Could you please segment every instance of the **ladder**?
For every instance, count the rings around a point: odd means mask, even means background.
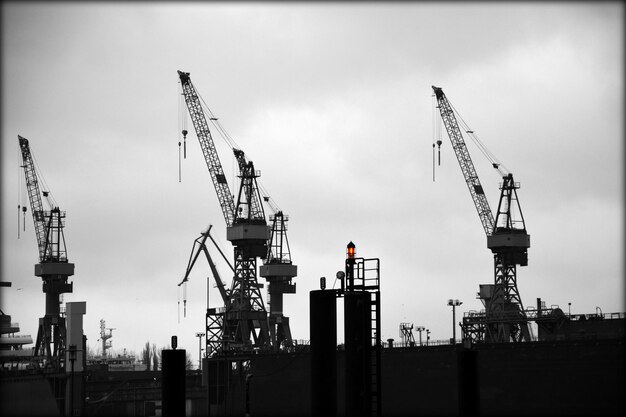
[[[370,313],[369,321],[370,341],[369,357],[370,366],[368,378],[369,382],[369,410],[371,416],[380,417],[382,409],[381,404],[381,355],[382,345],[380,337],[381,316],[380,307],[380,260],[377,258],[366,259],[362,258],[355,258],[355,266],[354,289],[360,289],[370,293],[369,309]]]

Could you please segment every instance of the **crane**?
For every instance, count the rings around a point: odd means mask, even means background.
[[[186,284],[189,280],[189,276],[200,254],[204,253],[210,268],[217,287],[225,307],[224,310],[228,309],[230,302],[229,290],[225,286],[220,276],[216,266],[211,256],[206,244],[207,239],[210,239],[229,265],[230,269],[234,272],[234,269],[210,234],[212,225],[209,225],[208,229],[202,232],[200,236],[194,242],[185,274],[178,286],[183,286],[185,295],[183,301],[185,314],[186,316]],[[207,338],[206,347],[207,356],[211,356],[214,352],[218,352],[222,348],[224,316],[223,318],[223,311],[218,312],[218,309],[209,309],[208,284],[207,278],[207,307],[208,313],[206,317]]]
[[[35,276],[41,277],[43,282],[43,291],[46,295],[45,308],[45,316],[40,318],[34,353],[34,357],[41,358],[46,365],[61,370],[65,364],[66,333],[65,318],[61,315],[60,306],[60,296],[64,293],[73,293],[73,283],[68,281],[68,277],[74,275],[74,264],[68,261],[64,234],[63,230],[64,226],[65,212],[60,210],[58,206],[53,206],[48,210],[44,210],[42,196],[49,197],[49,191],[41,192],[33,158],[28,139],[18,135],[27,189],[38,247],[39,263],[35,264]]]
[[[208,229],[202,232],[200,237],[195,240],[185,274],[182,280],[178,285],[179,287],[189,281],[189,276],[201,252],[204,253],[213,275],[214,276],[215,284],[225,305],[228,305],[229,301],[229,292],[222,281],[218,271],[206,245],[207,238],[210,238],[215,245],[215,242],[210,235],[212,225],[209,225]],[[228,262],[228,264],[234,272],[234,268]]]
[[[292,263],[287,236],[287,225],[288,217],[273,204],[270,197],[264,196],[263,201],[267,203],[273,212],[268,219],[272,222],[270,234],[267,244],[267,255],[262,256],[264,264],[259,267],[259,275],[268,281],[268,296],[269,314],[268,319],[270,343],[275,351],[283,347],[288,348],[292,346],[292,340],[289,322],[289,318],[283,314],[283,294],[296,293],[296,287],[291,281],[297,274],[297,266]],[[249,202],[247,209],[253,218],[262,219],[262,204],[253,191],[250,181],[245,181],[239,193],[244,192]],[[234,149],[234,153],[237,160],[240,172],[245,172],[251,168],[245,158],[245,154],[240,150]]]
[[[227,239],[234,245],[234,276],[228,296],[229,302],[222,313],[214,309],[207,309],[207,323],[223,322],[222,341],[222,349],[249,349],[253,347],[270,347],[270,340],[267,313],[260,292],[263,285],[257,282],[257,258],[264,258],[267,253],[267,242],[270,236],[270,230],[266,222],[256,178],[260,175],[255,169],[252,161],[245,161],[244,152],[234,149],[239,164],[241,182],[236,203],[231,193],[201,105],[199,96],[191,81],[189,72],[178,71],[183,95],[212,179],[227,227]],[[212,341],[207,337],[207,348]]]
[[[530,246],[530,237],[527,232],[517,194],[519,183],[515,182],[512,173],[506,173],[502,178],[501,192],[495,219],[493,215],[463,137],[453,109],[441,88],[432,86],[441,116],[487,238],[487,246],[494,254],[494,284],[490,286],[483,286],[486,290],[481,296],[485,302],[486,312],[484,317],[468,317],[463,324],[464,337],[476,342],[481,341],[502,342],[531,340],[527,317],[517,287],[517,265],[526,266],[528,262],[527,250]],[[494,163],[493,168],[500,169],[499,164]]]
[[[269,327],[272,345],[277,348],[281,346],[288,348],[292,346],[292,340],[289,322],[289,318],[283,314],[283,295],[296,293],[296,285],[291,281],[297,274],[297,266],[293,264],[287,236],[287,222],[290,218],[272,204],[270,197],[265,196],[264,200],[269,205],[273,212],[270,216],[270,221],[272,222],[270,238],[268,242],[268,252],[260,269],[260,276],[268,280]]]

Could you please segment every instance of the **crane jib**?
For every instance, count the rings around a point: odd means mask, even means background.
[[[452,109],[446,97],[441,88],[432,86],[435,93],[440,114],[449,137],[454,151],[463,174],[482,225],[487,236],[491,235],[494,229],[495,221],[472,161]]]
[[[227,226],[231,226],[234,222],[235,218],[235,209],[233,197],[228,186],[227,180],[225,175],[206,120],[199,98],[191,81],[188,73],[178,71],[182,87],[182,92],[199,141],[209,170],[223,215]]]
[[[67,262],[67,253],[63,233],[65,212],[60,211],[58,207],[54,207],[49,211],[44,211],[37,175],[33,158],[28,140],[18,135],[18,138],[22,157],[27,189],[32,212],[39,253],[39,258],[41,262]]]

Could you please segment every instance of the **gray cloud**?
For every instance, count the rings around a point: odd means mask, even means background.
[[[462,116],[522,184],[520,199],[531,237],[530,264],[519,271],[519,288],[526,306],[533,306],[537,297],[581,312],[624,311],[622,275],[623,6],[619,4],[499,4],[463,5],[458,3],[334,4],[159,3],[27,4],[2,3],[2,161],[2,275],[15,286],[2,292],[2,309],[20,323],[24,333],[36,334],[36,323],[45,306],[39,278],[33,276],[36,248],[31,218],[17,241],[18,134],[27,137],[60,207],[68,212],[66,235],[70,260],[76,263],[75,290],[65,301],[87,301],[86,331],[91,345],[95,347],[101,318],[114,328],[114,348],[140,349],[146,340],[165,346],[171,334],[179,334],[180,345],[194,351],[204,319],[207,268],[199,266],[188,287],[188,316],[178,322],[178,288],[194,238],[210,223],[223,248],[229,249],[221,213],[193,130],[189,122],[188,154],[178,183],[178,156],[180,96],[176,70],[188,71],[204,100],[262,173],[261,182],[290,217],[289,234],[293,258],[299,269],[298,294],[285,297],[285,311],[292,319],[294,338],[308,339],[308,291],[316,289],[321,275],[331,279],[342,266],[347,242],[353,239],[361,256],[381,258],[384,338],[397,337],[398,323],[407,321],[428,327],[434,340],[450,338],[448,298],[463,299],[463,311],[481,309],[475,295],[479,284],[492,281],[492,258],[445,133],[440,166],[432,183],[432,84],[441,86]],[[493,210],[497,204],[499,179],[477,150],[470,149]],[[224,141],[214,135],[228,179],[233,183],[235,164]]]

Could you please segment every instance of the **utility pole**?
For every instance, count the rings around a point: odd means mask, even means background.
[[[205,334],[206,333],[198,332],[194,335],[199,338],[199,368],[197,369],[201,370],[202,368],[202,346],[201,341],[203,336],[204,338]]]
[[[449,299],[447,304],[448,306],[452,306],[453,317],[452,321],[453,327],[453,336],[451,340],[451,344],[454,345],[456,344],[456,325],[455,320],[456,322],[455,315],[455,306],[459,306],[463,303],[457,299],[453,300]]]
[[[426,328],[422,326],[418,326],[415,330],[419,332],[419,345],[422,346],[422,331],[426,330],[424,329]]]
[[[76,345],[70,345],[68,350],[69,354],[69,358],[71,365],[71,383],[70,406],[69,415],[72,417],[74,416],[74,403],[75,399],[74,388],[74,364],[77,358],[77,350]]]

